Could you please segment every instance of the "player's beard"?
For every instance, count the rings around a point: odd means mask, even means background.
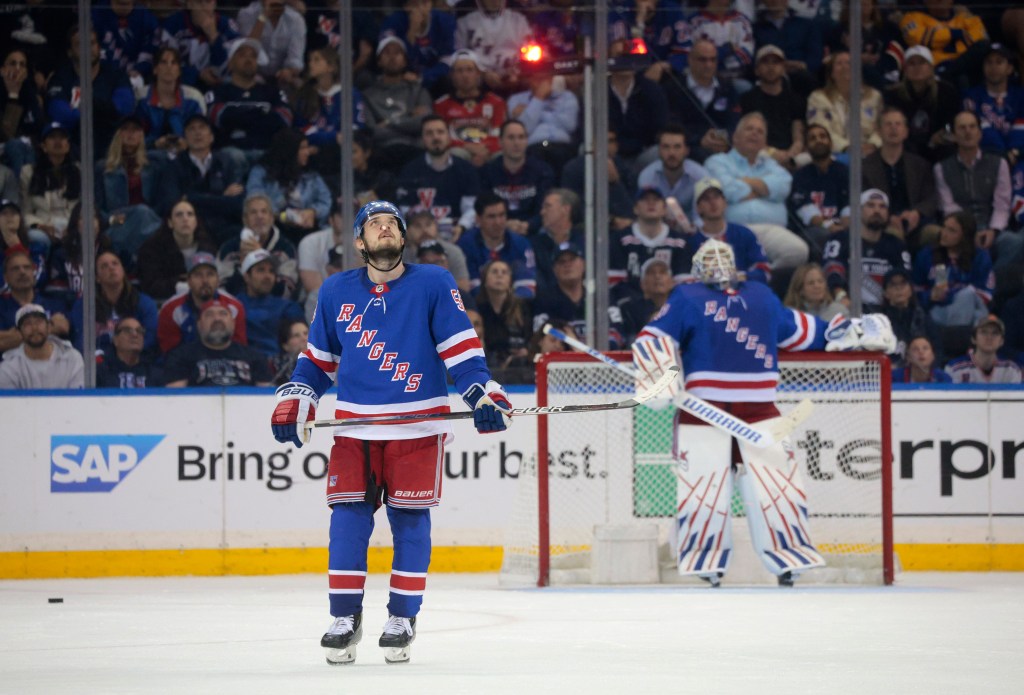
[[[389,244],[387,245],[381,244],[376,248],[371,250],[364,247],[365,261],[374,268],[379,270],[386,269],[390,270],[397,266],[403,256],[404,244],[400,242],[395,245]]]

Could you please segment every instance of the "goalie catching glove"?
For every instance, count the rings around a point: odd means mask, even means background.
[[[303,425],[314,420],[319,397],[313,388],[306,384],[295,382],[288,382],[276,389],[277,405],[272,416],[272,427],[273,435],[277,441],[284,443],[292,443],[300,449],[306,437]]]
[[[855,350],[878,351],[891,354],[897,350],[897,341],[887,315],[874,313],[865,315],[861,318],[846,318],[836,317],[830,324],[824,335],[827,342],[826,351],[846,351]]]
[[[509,427],[512,421],[510,416],[512,407],[504,390],[496,381],[490,380],[485,385],[473,384],[462,396],[464,401],[473,411],[474,424],[479,433],[490,433],[503,431]]]

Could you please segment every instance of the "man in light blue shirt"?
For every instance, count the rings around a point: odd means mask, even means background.
[[[694,160],[689,159],[689,149],[686,143],[686,132],[681,126],[669,124],[658,133],[658,160],[645,167],[638,176],[638,189],[657,188],[665,198],[673,197],[685,211],[690,219],[694,219],[694,189],[696,182],[708,176],[706,169]]]

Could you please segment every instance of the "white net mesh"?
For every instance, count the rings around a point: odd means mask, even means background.
[[[801,582],[883,583],[882,460],[882,412],[889,400],[881,398],[881,362],[873,356],[829,355],[826,360],[785,356],[781,362],[778,407],[784,413],[806,397],[816,404],[811,416],[789,436],[803,471],[810,510],[810,529],[814,543],[827,560],[829,567],[805,573]],[[547,448],[549,465],[547,522],[550,530],[550,583],[590,583],[595,527],[658,524],[662,558],[661,581],[680,581],[669,552],[675,516],[676,479],[672,454],[673,408],[656,406],[549,418],[546,439],[542,431],[539,449]],[[600,363],[573,356],[556,357],[538,367],[538,401],[546,395],[548,405],[598,403],[619,400],[634,391],[631,377]],[[535,457],[523,464],[518,481],[512,521],[505,538],[502,582],[508,584],[537,584],[540,568],[539,531],[543,518],[538,501],[542,492]],[[737,494],[732,502],[735,555],[728,574],[731,583],[757,583],[775,580],[760,565],[748,541],[743,506]]]

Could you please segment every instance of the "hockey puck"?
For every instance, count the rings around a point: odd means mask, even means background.
[[[52,604],[56,604],[63,603],[64,599],[59,597],[56,597],[52,598],[48,598],[48,603]]]

